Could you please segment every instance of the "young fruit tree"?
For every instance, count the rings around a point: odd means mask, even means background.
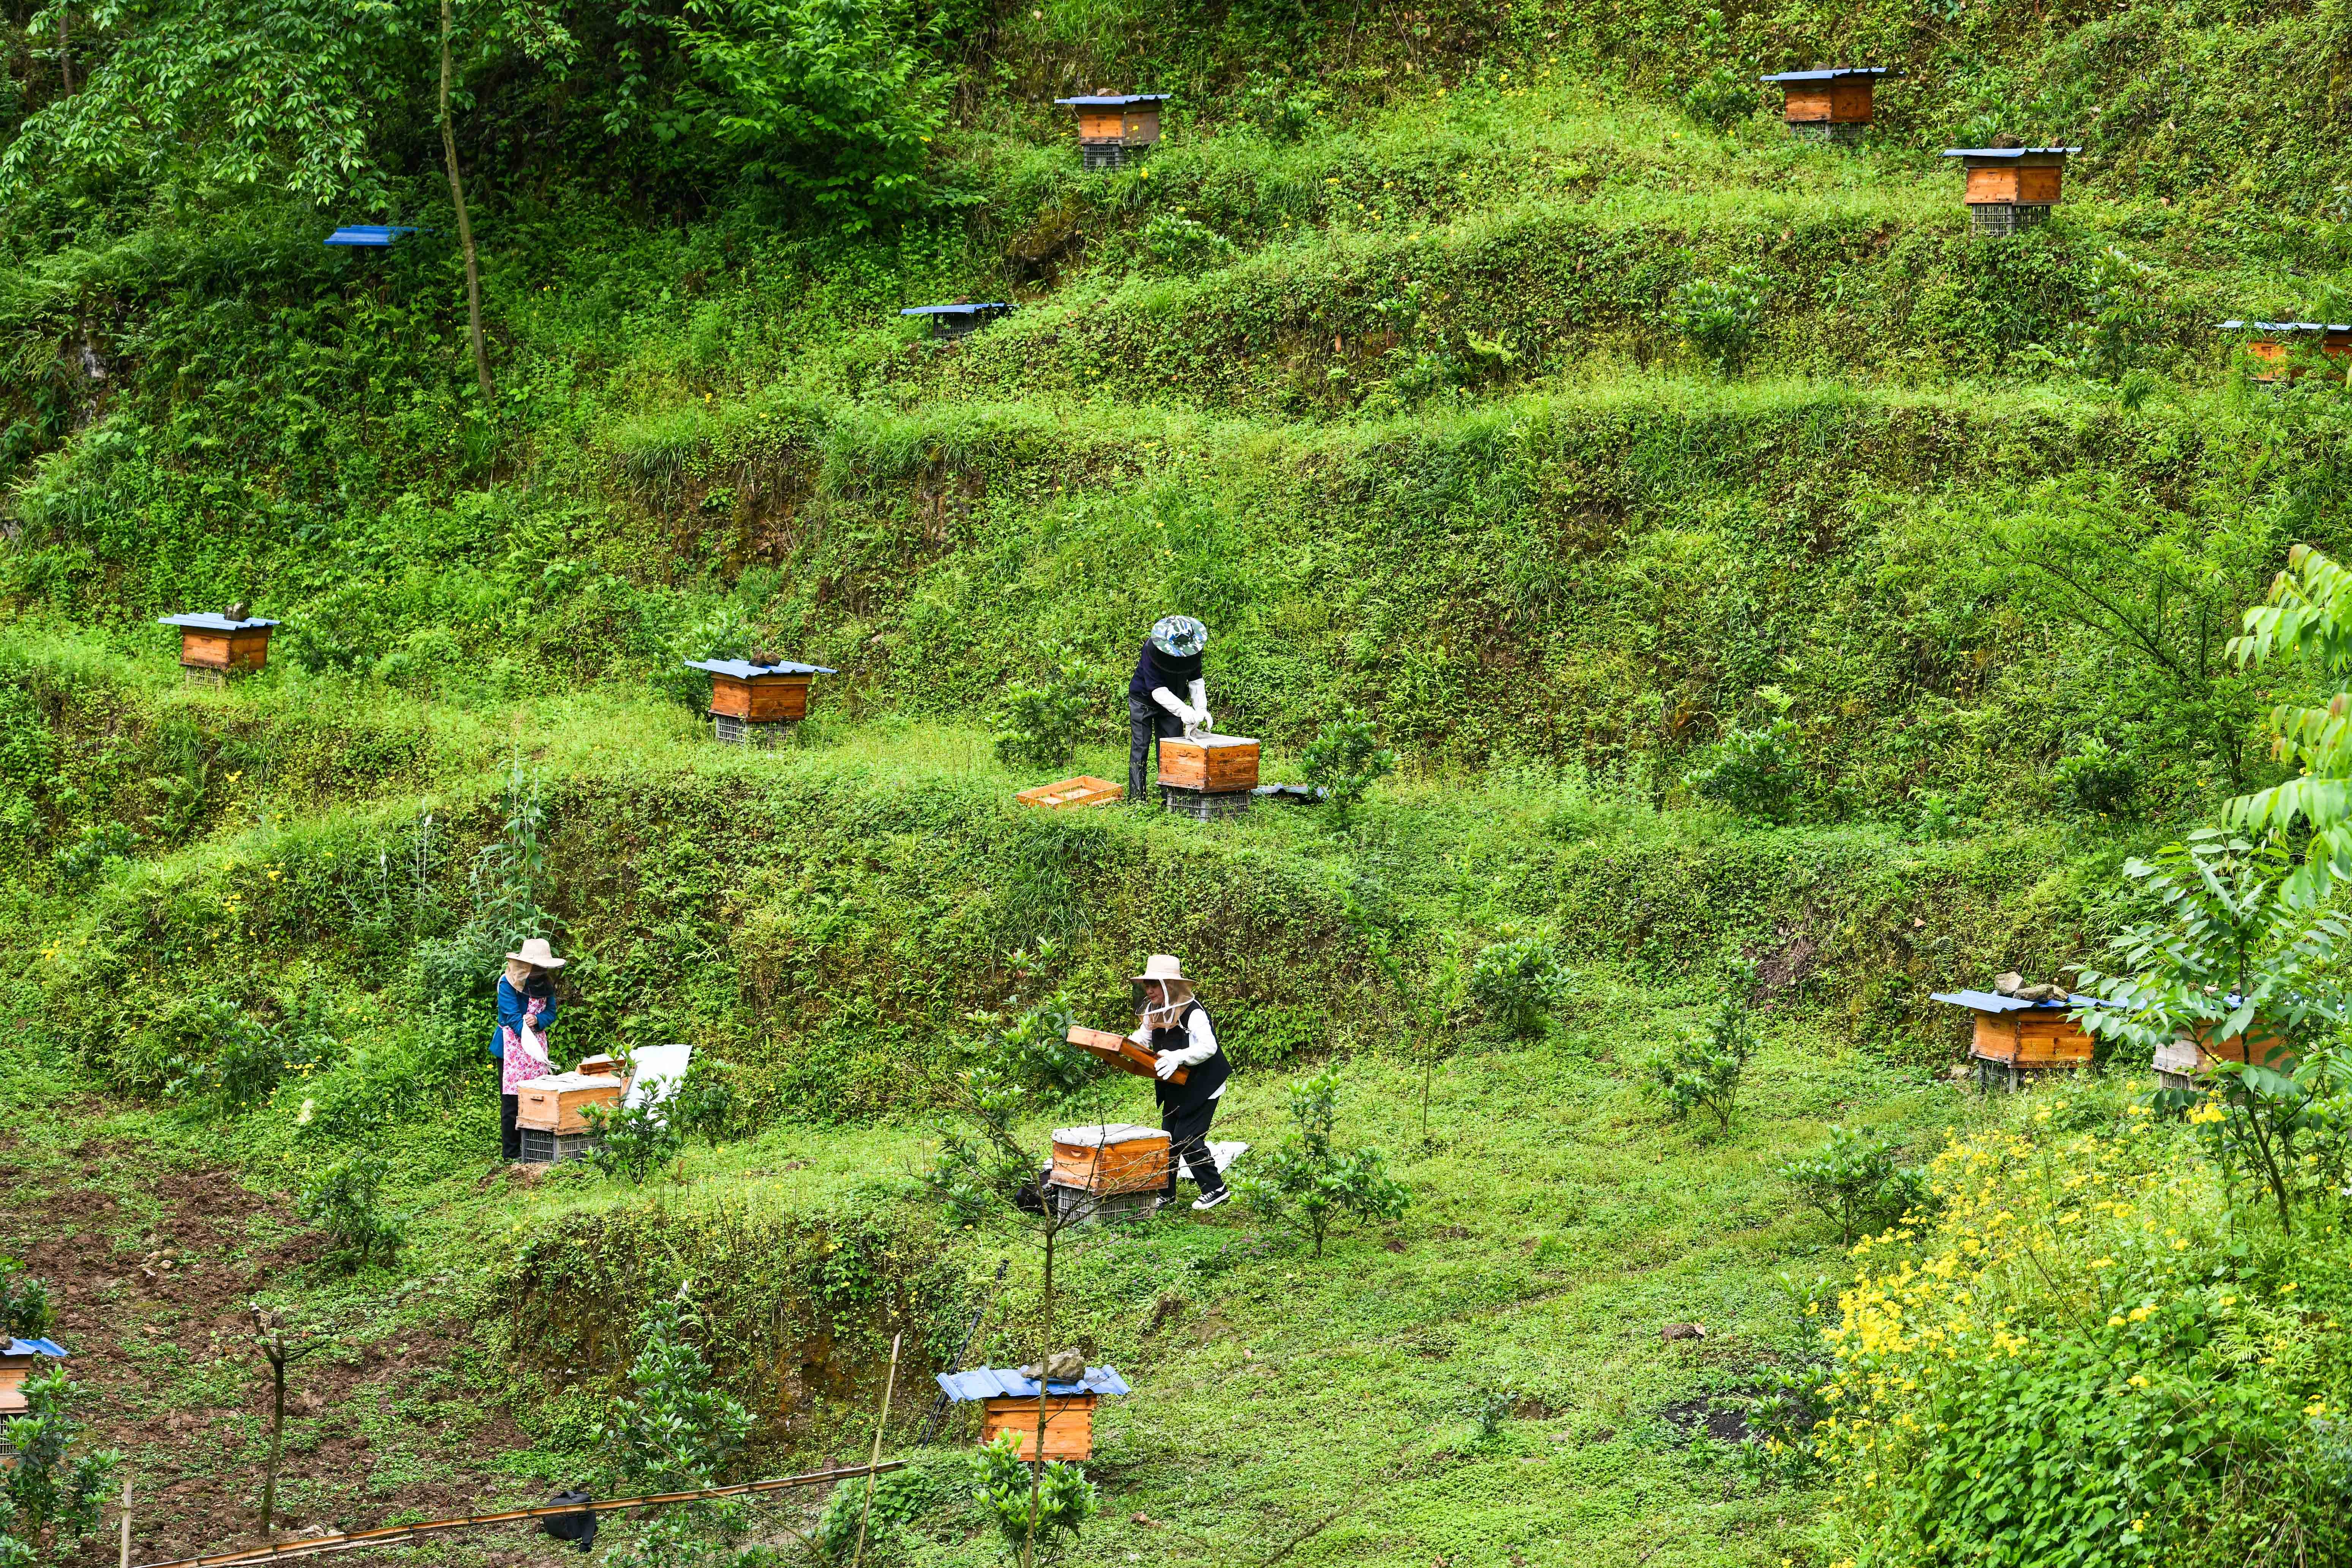
[[[27,1405],[26,1412],[0,1423],[0,1440],[15,1450],[13,1463],[0,1468],[0,1568],[26,1568],[30,1563],[68,1561],[72,1544],[96,1529],[106,1485],[122,1460],[120,1452],[74,1453],[83,1428],[72,1415],[73,1391],[63,1366],[32,1373],[18,1388]]]
[[[1336,1068],[1328,1068],[1305,1081],[1288,1086],[1288,1109],[1295,1130],[1253,1176],[1235,1179],[1234,1185],[1257,1211],[1309,1237],[1317,1259],[1334,1224],[1350,1217],[1363,1222],[1401,1218],[1411,1203],[1411,1189],[1388,1175],[1383,1154],[1370,1148],[1340,1152],[1333,1148],[1339,1075]]]
[[[627,1482],[652,1490],[693,1490],[720,1484],[726,1469],[749,1436],[755,1422],[748,1407],[719,1386],[712,1369],[690,1337],[698,1327],[687,1282],[674,1295],[649,1307],[635,1324],[639,1348],[629,1372],[634,1393],[618,1400],[598,1432]],[[747,1521],[740,1498],[656,1510],[632,1549],[614,1559],[635,1568],[685,1568],[720,1554],[713,1542],[740,1535]]]
[[[1737,964],[1706,1035],[1687,1035],[1651,1060],[1652,1089],[1665,1101],[1676,1121],[1703,1107],[1716,1117],[1718,1131],[1727,1130],[1735,1108],[1739,1083],[1759,1038],[1748,997],[1755,977],[1751,965]]]

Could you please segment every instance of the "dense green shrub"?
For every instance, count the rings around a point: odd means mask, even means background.
[[[1801,798],[1804,778],[1797,750],[1797,726],[1786,717],[1775,717],[1759,730],[1733,729],[1708,751],[1705,761],[1686,773],[1685,783],[1699,798],[1723,805],[1743,817],[1764,823],[1783,823],[1790,817]]]
[[[0,1255],[0,1337],[44,1338],[55,1324],[55,1312],[46,1280],[29,1274],[18,1260]]]
[[[1547,931],[1510,931],[1480,950],[1470,967],[1466,982],[1467,994],[1484,1012],[1489,1023],[1510,1037],[1525,1039],[1540,1036],[1569,998],[1574,979],[1554,934]]]
[[[1034,1568],[1055,1563],[1075,1545],[1085,1522],[1099,1509],[1099,1493],[1079,1465],[1051,1460],[1039,1467],[1022,1462],[1020,1436],[1006,1431],[971,1456],[970,1481],[984,1517],[994,1526],[1004,1554]]]
[[[1349,707],[1339,720],[1327,723],[1301,753],[1307,781],[1317,789],[1337,822],[1346,824],[1359,808],[1373,784],[1394,772],[1397,761],[1393,751],[1380,744],[1372,720],[1356,709]]]
[[[406,1230],[401,1217],[384,1211],[381,1190],[391,1168],[383,1156],[356,1152],[326,1165],[305,1181],[298,1203],[298,1214],[325,1232],[335,1245],[334,1256],[354,1269],[365,1268],[379,1250],[387,1263],[394,1258]]]
[[[1675,288],[1668,314],[1670,323],[1694,349],[1721,373],[1729,375],[1744,363],[1763,324],[1768,285],[1763,275],[1752,268],[1734,267],[1719,279],[1694,277]]]
[[[1780,1174],[1797,1189],[1801,1197],[1840,1226],[1841,1241],[1851,1244],[1857,1233],[1872,1231],[1903,1217],[1906,1212],[1927,1198],[1924,1182],[1917,1173],[1898,1167],[1893,1143],[1850,1128],[1832,1125],[1828,1142],[1816,1153],[1783,1165]]]
[[[28,1374],[17,1389],[28,1408],[0,1424],[0,1436],[16,1451],[9,1467],[0,1472],[0,1568],[28,1568],[35,1563],[61,1561],[70,1554],[74,1542],[96,1530],[108,1481],[123,1459],[119,1450],[76,1452],[85,1426],[72,1413],[75,1392],[63,1367],[48,1362]]]
[[[1102,681],[1089,660],[1064,645],[1047,651],[1045,673],[1034,680],[1016,679],[1006,686],[992,720],[998,760],[1017,767],[1049,768],[1066,765],[1094,726],[1088,721],[1098,711]]]

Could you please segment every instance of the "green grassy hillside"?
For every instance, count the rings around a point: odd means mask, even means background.
[[[856,1460],[871,1442],[893,1334],[909,1347],[884,1438],[913,1468],[867,1561],[975,1565],[1003,1557],[965,1477],[968,1421],[916,1444],[929,1385],[984,1307],[972,1362],[1036,1353],[1045,1262],[1021,1219],[959,1198],[949,1136],[1013,1023],[1043,1000],[1112,1024],[1144,954],[1182,953],[1238,1071],[1216,1125],[1273,1170],[1291,1089],[1336,1067],[1341,1145],[1380,1147],[1411,1204],[1313,1250],[1255,1201],[1064,1237],[1055,1331],[1136,1386],[1104,1410],[1079,1563],[1832,1564],[2350,1562],[2340,1094],[2305,1130],[2310,1201],[2289,1237],[2209,1121],[2151,1116],[2144,1051],[2106,1049],[2085,1079],[2009,1100],[1955,1082],[1968,1020],[1931,993],[2102,963],[2141,900],[2123,868],[2280,777],[2264,715],[2333,689],[2325,671],[2239,665],[2225,645],[2296,543],[2344,551],[2352,417],[2340,362],[2265,386],[2216,321],[2347,313],[2340,16],[2329,7],[1963,5],[1766,11],[1060,0],[1008,7],[746,0],[723,6],[457,12],[455,143],[482,259],[491,397],[478,392],[433,90],[436,16],[189,7],[16,16],[0,127],[0,1252],[49,1282],[91,1430],[136,1476],[139,1562],[256,1543],[268,1398],[247,1346],[257,1300],[323,1337],[293,1385],[283,1527],[315,1532],[652,1484],[611,1436],[654,1301],[687,1300],[708,1378],[749,1413],[738,1477]],[[487,1039],[499,957],[529,933],[569,953],[558,1055],[688,1040],[731,1109],[648,1180],[503,1166]],[[1140,806],[1045,814],[1011,796],[1061,773],[1121,777],[1120,687],[1147,626],[1172,610],[1205,619],[1213,708],[1286,781],[1351,710],[1398,755],[1357,816],[1274,805],[1207,826]],[[717,746],[683,661],[764,647],[835,668],[782,751]],[[1941,149],[2005,133],[2081,145],[2055,216],[2021,237],[1974,237]],[[1792,142],[1754,76],[1835,60],[1899,67],[1859,148]],[[1857,1251],[1788,1167],[1856,1128],[1920,1176]],[[282,621],[265,672],[220,688],[184,681],[157,615],[241,600]],[[1136,167],[1085,174],[1053,98],[1102,87],[1172,92],[1165,141]],[[1015,1052],[1018,1134],[1152,1113],[1139,1085]],[[1729,1119],[1673,1114],[1657,1060],[1718,1026],[1727,999],[1761,1034]],[[1066,763],[1000,761],[1005,693],[1076,662],[1082,724]],[[318,1184],[380,1159],[395,1256],[337,1257]],[[725,1562],[846,1561],[802,1541],[822,1500],[756,1508]],[[1562,972],[1530,1034],[1465,973],[1517,952]],[[956,299],[1019,307],[972,337],[929,342],[897,310]],[[506,1530],[431,1549],[453,1565],[553,1562],[554,1542]],[[702,1562],[637,1521],[604,1538],[617,1564]],[[322,247],[335,222],[421,225],[380,254]],[[2036,1481],[1969,1490],[2026,1454]]]

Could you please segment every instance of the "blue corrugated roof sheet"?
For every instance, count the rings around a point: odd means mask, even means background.
[[[736,679],[749,679],[756,676],[787,674],[800,675],[835,674],[839,671],[829,668],[787,660],[767,665],[759,665],[740,659],[685,660],[686,667]]]
[[[1129,95],[1084,96],[1055,100],[1055,104],[1061,106],[1091,107],[1117,107],[1138,103],[1157,103],[1168,101],[1172,94],[1134,94]]]
[[[2028,154],[2074,154],[2082,152],[2081,146],[2037,146],[2011,148],[1958,148],[1946,150],[1941,155],[1948,158],[1965,157],[2004,159],[2017,158]]]
[[[2055,1010],[2074,1006],[2092,1006],[2113,1007],[2122,1004],[2082,994],[2073,994],[2063,1002],[2036,1002],[1985,991],[1963,990],[1949,994],[1931,994],[1931,1000],[1966,1006],[1980,1012],[2001,1013],[2022,1010]]]
[[[2269,332],[2352,332],[2352,324],[2306,321],[2293,321],[2278,322],[2260,321],[2229,320],[2218,323],[2218,329],[2226,331],[2252,330]]]
[[[1887,68],[1835,67],[1781,72],[1759,77],[1759,80],[1764,82],[1784,82],[1832,79],[1846,77],[1885,77],[1900,74]]]
[[[257,617],[233,621],[219,614],[207,612],[179,615],[160,618],[157,624],[197,629],[228,631],[271,627],[280,624],[278,620]]]
[[[415,226],[382,226],[362,225],[341,226],[322,242],[330,247],[385,247],[393,245],[404,237],[418,232]]]
[[[951,1401],[963,1402],[1001,1397],[1034,1397],[1038,1392],[1036,1381],[1024,1377],[1014,1369],[979,1368],[961,1373],[937,1374],[937,1383]],[[1083,1379],[1075,1384],[1051,1383],[1046,1387],[1047,1395],[1088,1393],[1104,1395],[1125,1395],[1132,1391],[1113,1367],[1088,1367]]]
[[[9,1355],[40,1354],[61,1360],[67,1358],[68,1353],[66,1349],[52,1340],[42,1338],[26,1340],[11,1337],[6,1342],[6,1350],[0,1352]]]
[[[1007,302],[990,302],[945,304],[901,309],[901,316],[944,316],[969,315],[987,311],[1007,311],[1013,308]]]

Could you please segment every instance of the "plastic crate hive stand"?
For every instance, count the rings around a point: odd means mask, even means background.
[[[898,312],[902,316],[927,320],[930,337],[935,340],[952,340],[971,333],[1010,312],[1013,307],[1008,302],[994,301],[977,303],[960,303],[906,308]]]
[[[1016,1434],[1024,1460],[1037,1458],[1038,1384],[1013,1370],[981,1368],[966,1372],[937,1374],[937,1383],[951,1403],[981,1402],[984,1410],[981,1443],[990,1443],[1003,1431]],[[1043,1454],[1045,1459],[1081,1461],[1092,1457],[1094,1408],[1098,1398],[1122,1396],[1131,1391],[1112,1366],[1087,1367],[1084,1377],[1076,1383],[1050,1383],[1045,1388],[1046,1422]]]

